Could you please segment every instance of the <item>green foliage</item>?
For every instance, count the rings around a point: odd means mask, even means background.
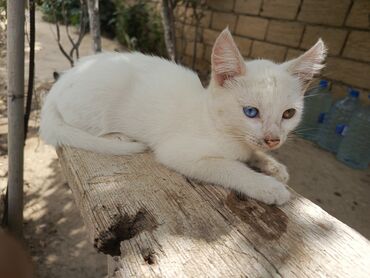
[[[59,23],[65,24],[65,22],[71,25],[75,25],[79,24],[80,16],[81,9],[80,0],[39,0],[39,4],[41,8],[43,15],[43,20],[54,23],[57,19]],[[115,0],[99,0],[99,7],[100,15],[101,29],[102,33],[110,37],[115,37],[116,13],[116,7]],[[65,13],[65,19],[63,13]]]
[[[43,20],[50,22],[55,22],[57,21],[61,23],[67,23],[71,25],[76,25],[79,23],[80,15],[80,0],[43,0],[41,6],[41,10],[43,14]]]
[[[127,46],[131,50],[140,50],[141,52],[163,56],[166,55],[163,36],[163,29],[160,15],[152,7],[148,5],[147,1],[141,0],[132,5],[128,5],[121,1],[117,1],[116,34],[118,41]]]
[[[115,37],[116,30],[116,21],[117,11],[116,7],[115,0],[100,0],[99,2],[99,6],[101,30],[103,34],[108,36],[112,38]]]
[[[159,12],[155,11],[153,7],[147,3],[151,1],[140,0],[136,1],[132,4],[127,4],[127,1],[131,3],[134,1],[117,0],[100,0],[99,4],[101,28],[102,33],[110,37],[116,37],[118,41],[127,47],[131,50],[138,50],[142,52],[164,56],[166,52],[165,49],[163,35],[163,28]],[[41,10],[43,14],[43,19],[50,22],[55,22],[57,19],[59,23],[67,23],[71,25],[75,25],[79,24],[80,16],[80,0],[39,0],[41,3]]]
[[[0,0],[0,49],[5,42],[5,39],[4,39],[6,31],[6,19],[7,5],[6,7],[7,1],[5,0]]]
[[[6,9],[7,5],[6,7],[7,1],[5,0],[0,0],[0,20],[1,20],[5,19]]]

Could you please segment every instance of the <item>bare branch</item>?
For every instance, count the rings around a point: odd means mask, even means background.
[[[65,56],[70,63],[72,68],[74,65],[74,60],[71,58],[63,47],[61,43],[60,29],[59,24],[57,18],[55,23],[56,27],[57,39],[58,46],[63,55]],[[55,17],[56,19],[56,16]]]
[[[71,48],[68,53],[66,49],[63,46],[61,42],[60,27],[58,19],[56,15],[55,8],[54,10],[54,14],[56,30],[56,39],[59,48],[63,55],[67,58],[73,68],[75,61],[74,55],[79,60],[79,47],[86,32],[86,27],[87,9],[86,0],[80,0],[81,11],[80,12],[79,34],[76,40],[74,40],[70,32],[69,25],[68,15],[65,8],[64,1],[62,4],[62,8],[63,22],[65,26],[66,32],[67,37],[72,47]]]

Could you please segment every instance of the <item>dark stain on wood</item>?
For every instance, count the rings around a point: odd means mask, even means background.
[[[134,216],[123,215],[119,214],[115,216],[116,220],[112,226],[106,231],[98,236],[94,241],[94,247],[98,249],[102,253],[113,256],[117,256],[121,255],[120,246],[120,241],[128,240],[134,237],[139,234],[143,231],[152,231],[157,228],[158,225],[154,217],[148,212],[144,209],[140,209]]]
[[[286,232],[287,228],[288,218],[285,213],[275,206],[270,206],[254,200],[244,197],[243,199],[239,198],[236,194],[232,192],[227,197],[225,202],[226,206],[244,222],[248,224],[252,229],[262,237],[267,240],[275,240],[280,238],[282,234]]]
[[[157,257],[155,251],[154,251],[150,249],[146,249],[142,251],[142,255],[145,262],[150,265],[153,265],[157,263]]]

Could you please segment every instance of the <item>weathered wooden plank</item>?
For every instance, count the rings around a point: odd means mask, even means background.
[[[293,192],[295,197],[285,206],[279,207],[265,205],[251,199],[241,200],[233,193],[216,186],[198,184],[162,166],[154,161],[152,154],[148,153],[132,156],[108,156],[65,147],[57,151],[63,168],[95,247],[100,251],[115,257],[115,261],[110,260],[111,277],[264,277],[370,277],[370,242],[352,229],[329,215],[313,203]]]

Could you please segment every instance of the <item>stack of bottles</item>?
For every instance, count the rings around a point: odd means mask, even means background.
[[[338,159],[353,168],[362,169],[367,169],[370,162],[370,106],[363,107],[354,114],[345,130],[343,140],[341,141],[337,155]],[[368,96],[370,102],[370,93]]]
[[[298,128],[301,132],[302,137],[309,140],[315,141],[317,136],[317,132],[324,121],[332,105],[333,100],[331,95],[329,91],[329,85],[327,80],[321,80],[318,87],[314,88],[307,93],[305,97],[304,104],[304,111],[302,120]]]
[[[337,154],[337,159],[354,168],[361,169],[367,169],[370,162],[370,107],[361,107],[359,99],[359,92],[353,89],[349,89],[348,96],[334,103],[329,90],[328,82],[325,80],[321,80],[319,86],[309,91],[305,97],[305,108],[302,121],[299,127],[299,134],[304,138],[315,142],[324,149]]]
[[[318,131],[317,142],[322,148],[334,153],[337,152],[342,139],[345,134],[348,124],[355,110],[357,110],[359,106],[359,92],[355,90],[351,89],[348,94],[348,96],[343,99],[336,102],[331,108],[328,115],[323,124]]]

